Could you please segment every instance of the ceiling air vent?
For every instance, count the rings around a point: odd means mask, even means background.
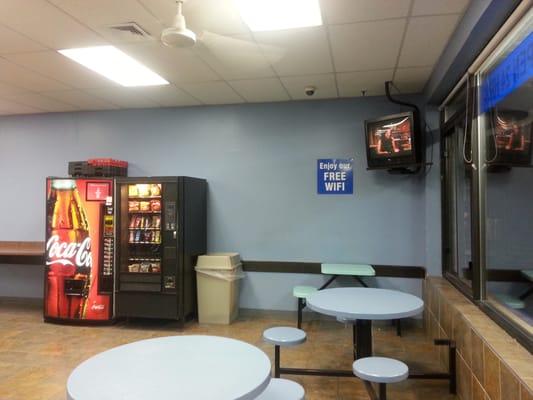
[[[153,37],[145,30],[141,26],[134,22],[129,22],[125,23],[113,25],[107,27],[109,31],[115,39],[122,41],[142,41],[153,40]]]

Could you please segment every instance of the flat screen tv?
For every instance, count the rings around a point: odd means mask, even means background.
[[[365,121],[365,132],[367,156],[368,169],[390,168],[411,166],[419,162],[419,157],[417,125],[413,112],[405,112]]]
[[[509,166],[529,166],[531,163],[532,145],[531,141],[532,137],[532,120],[528,112],[519,110],[498,110],[494,109],[488,116],[487,121],[490,125],[488,131],[492,133],[487,144],[487,156],[489,164]]]

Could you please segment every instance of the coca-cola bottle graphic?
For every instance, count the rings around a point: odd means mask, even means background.
[[[47,316],[58,318],[75,318],[84,319],[91,282],[91,269],[92,265],[91,242],[87,216],[79,195],[75,180],[69,179],[56,179],[51,181],[47,202],[48,212],[48,240],[46,244],[46,259],[48,287],[45,302],[45,312]]]

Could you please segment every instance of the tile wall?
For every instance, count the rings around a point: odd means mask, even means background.
[[[424,286],[424,298],[426,305],[424,317],[426,332],[432,338],[446,338],[454,340],[457,346],[457,390],[460,400],[533,400],[533,356],[446,280],[440,277],[427,277]],[[446,369],[447,363],[447,348],[441,347],[440,360]]]

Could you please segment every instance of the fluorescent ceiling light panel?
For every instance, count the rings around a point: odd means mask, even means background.
[[[322,25],[322,19],[319,0],[234,0],[237,7],[243,19],[252,31],[269,31],[318,26]]]
[[[58,50],[59,53],[119,84],[128,87],[165,85],[170,83],[166,80],[117,48],[113,46],[96,46],[94,47],[79,48]]]

